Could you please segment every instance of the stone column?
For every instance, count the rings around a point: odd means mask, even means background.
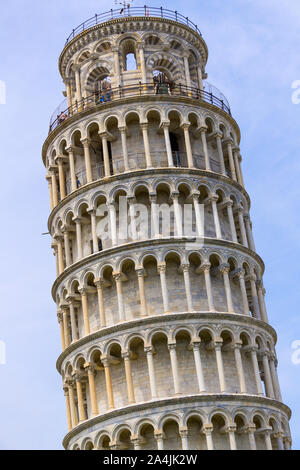
[[[127,388],[128,398],[128,403],[131,404],[135,403],[135,399],[134,388],[132,378],[131,366],[129,353],[127,352],[126,352],[122,354],[122,356],[124,360],[125,372]]]
[[[116,85],[118,88],[121,84],[120,68],[119,53],[119,47],[117,46],[113,46],[112,49],[113,53],[114,65],[114,70],[116,81]]]
[[[89,335],[90,333],[89,315],[88,308],[87,292],[86,289],[83,288],[79,290],[79,291],[81,295],[82,310],[84,326],[85,336]]]
[[[75,77],[76,89],[76,94],[77,100],[79,103],[82,99],[81,87],[80,76],[80,66],[74,66]]]
[[[161,286],[163,302],[164,313],[170,312],[169,311],[169,303],[167,286],[166,277],[166,264],[164,263],[162,263],[158,265],[158,272],[160,276]]]
[[[164,436],[163,432],[159,431],[155,431],[155,437],[157,441],[157,449],[160,450],[164,450],[164,444],[163,442]]]
[[[192,296],[190,280],[189,269],[189,264],[182,264],[181,267],[183,273],[184,279],[185,287],[187,302],[188,311],[190,312],[193,311],[193,307]]]
[[[235,165],[237,178],[237,182],[242,186],[243,186],[243,183],[241,174],[240,169],[238,157],[238,152],[239,152],[238,148],[234,148],[233,151]]]
[[[248,245],[249,247],[252,251],[256,251],[252,231],[250,218],[249,214],[246,214],[244,217],[245,224],[248,241]]]
[[[245,274],[243,269],[240,269],[237,274],[239,281],[242,299],[243,307],[243,311],[245,315],[249,316],[250,314],[248,300],[245,282]]]
[[[171,167],[175,166],[174,165],[172,152],[170,138],[169,132],[169,128],[170,122],[168,121],[166,122],[162,122],[162,126],[164,131],[165,142],[167,155],[168,162],[168,166]]]
[[[188,429],[186,428],[181,428],[179,431],[179,432],[181,439],[182,446],[182,450],[189,450],[188,441]]]
[[[132,436],[131,439],[132,444],[133,442],[134,449],[135,451],[140,450],[141,450],[141,443],[140,439],[136,436]]]
[[[189,69],[188,55],[184,55],[183,57],[184,61],[184,65],[185,73],[186,83],[187,87],[191,88],[190,70]]]
[[[116,246],[118,241],[117,238],[117,229],[116,210],[115,203],[110,203],[108,206],[109,215],[110,223],[111,236],[112,242],[112,246]]]
[[[151,157],[149,141],[148,132],[148,123],[142,123],[140,124],[142,131],[144,145],[146,164],[147,168],[151,168],[153,167]]]
[[[215,342],[214,340],[214,345],[215,349],[217,366],[221,393],[226,392],[226,386],[224,370],[222,354],[222,341],[220,341],[216,340]]]
[[[104,167],[105,177],[107,177],[111,176],[110,162],[109,158],[108,143],[107,134],[105,133],[101,133],[100,136],[102,140],[103,157],[104,163]]]
[[[106,318],[104,302],[103,293],[103,287],[105,287],[105,283],[104,279],[98,279],[94,282],[97,288],[98,303],[100,322],[100,328],[102,328],[106,327]]]
[[[52,185],[53,203],[54,208],[56,205],[57,207],[58,201],[58,192],[56,176],[55,169],[57,167],[52,167],[50,170]]]
[[[217,206],[218,197],[216,194],[212,194],[209,198],[210,201],[212,206],[213,215],[215,227],[216,234],[216,238],[221,239],[222,239],[222,236],[220,223],[218,211]]]
[[[129,165],[128,154],[127,143],[126,130],[126,126],[120,126],[119,129],[121,137],[122,148],[124,163],[124,169],[125,171],[129,171],[130,170]]]
[[[66,267],[68,267],[72,264],[71,257],[70,243],[69,239],[69,235],[68,231],[66,227],[64,227],[63,231],[64,241],[65,253],[66,263]]]
[[[214,136],[215,136],[217,145],[219,159],[221,172],[222,175],[226,176],[226,171],[224,162],[224,158],[222,146],[222,134],[217,132]]]
[[[141,316],[143,317],[148,315],[147,306],[147,304],[145,292],[145,284],[144,282],[145,272],[143,268],[140,268],[136,270],[138,280],[139,292],[140,301],[141,309]]]
[[[50,207],[50,211],[52,211],[54,207],[53,200],[52,182],[52,179],[50,174],[46,176],[46,179],[48,183],[49,195]]]
[[[67,417],[67,421],[68,433],[72,428],[72,424],[71,413],[69,397],[69,390],[67,385],[63,387],[66,404]]]
[[[247,428],[249,440],[250,448],[250,450],[257,450],[256,445],[255,436],[256,426],[252,423],[253,424],[249,424],[248,428]]]
[[[228,433],[230,445],[230,450],[237,450],[236,441],[235,437],[236,425],[229,425],[226,431]]]
[[[74,387],[73,389],[74,384],[74,380],[71,379],[67,381],[67,383],[69,394],[70,410],[71,416],[72,428],[74,428],[78,423],[78,415],[77,408],[75,403],[74,392]]]
[[[64,330],[65,344],[65,348],[67,348],[70,344],[70,338],[68,320],[68,312],[66,306],[64,306],[63,309],[63,322]]]
[[[204,425],[203,433],[204,433],[206,437],[207,449],[208,450],[214,450],[214,448],[212,436],[213,426],[210,424],[206,424],[208,425]]]
[[[98,239],[96,231],[96,212],[95,210],[91,210],[87,212],[90,214],[91,220],[91,228],[93,247],[93,253],[95,253],[99,251],[98,243]]]
[[[181,238],[183,234],[182,229],[182,212],[181,207],[178,200],[179,194],[173,191],[172,196],[174,208],[174,210],[176,229],[176,235]]]
[[[203,78],[201,66],[198,66],[197,69],[198,81],[198,85],[200,90],[203,91],[204,87],[203,86]]]
[[[178,368],[176,350],[176,343],[170,343],[172,344],[168,344],[168,347],[170,355],[171,364],[172,372],[174,387],[175,395],[179,395],[180,393],[180,386],[179,381]]]
[[[139,44],[140,62],[141,66],[142,82],[144,85],[147,81],[146,72],[145,60],[144,53],[144,49],[142,44]]]
[[[195,214],[197,231],[198,235],[200,238],[204,237],[204,220],[203,220],[200,208],[199,201],[199,194],[193,194],[193,202]]]
[[[113,273],[113,275],[116,285],[117,294],[118,302],[119,318],[120,322],[126,321],[124,307],[122,291],[122,273],[118,272]]]
[[[151,194],[150,196],[151,206],[151,212],[152,230],[151,230],[153,238],[158,238],[160,235],[159,226],[159,222],[157,206],[157,197],[155,193],[155,195]]]
[[[267,323],[268,323],[268,318],[265,304],[264,297],[264,290],[262,280],[258,279],[256,282],[258,298],[259,308],[261,316],[261,320]]]
[[[145,347],[145,351],[147,356],[147,360],[149,377],[151,393],[151,398],[156,400],[157,396],[157,391],[156,386],[155,373],[153,359],[153,353],[152,346],[148,347]]]
[[[188,167],[190,168],[194,168],[192,152],[191,144],[190,140],[189,129],[190,124],[188,123],[184,123],[181,127],[183,128],[184,134],[185,142],[187,157]]]
[[[83,395],[82,388],[82,376],[80,373],[76,373],[74,377],[75,377],[77,394],[78,404],[79,417],[79,421],[82,422],[86,420],[87,419],[84,407]]]
[[[96,391],[95,380],[95,372],[94,368],[91,363],[87,363],[85,366],[85,370],[87,371],[88,377],[89,388],[91,404],[91,411],[92,417],[96,417],[99,413],[97,397]]]
[[[74,219],[76,226],[76,235],[77,253],[77,259],[78,261],[82,259],[83,258],[82,243],[82,237],[81,222],[81,218],[79,217]]]
[[[257,348],[255,347],[251,347],[250,352],[253,366],[255,379],[257,392],[257,395],[261,396],[265,395],[263,393],[262,386],[261,382],[259,369],[257,357]]]
[[[277,440],[277,444],[278,450],[285,450],[284,447],[283,439],[284,435],[284,433],[283,433],[277,432],[279,433],[276,433],[272,436]]]
[[[82,143],[84,148],[84,153],[85,163],[86,173],[87,183],[89,183],[93,181],[92,174],[91,162],[90,153],[90,147],[89,149],[90,144],[90,140],[86,138],[81,140]]]
[[[62,351],[66,350],[65,349],[65,336],[64,331],[63,318],[63,314],[61,310],[58,310],[57,314],[58,322],[60,327],[61,343],[62,347]]]
[[[59,275],[63,273],[64,269],[64,260],[63,251],[62,238],[61,236],[57,236],[56,238],[57,244],[58,266],[59,268]]]
[[[74,300],[71,298],[69,298],[68,303],[69,303],[70,315],[71,324],[72,338],[72,342],[77,341],[78,339],[78,333],[76,325],[75,310]]]
[[[207,127],[201,127],[200,130],[201,139],[202,143],[203,150],[205,161],[205,167],[206,171],[211,171],[210,159],[209,158],[207,145],[207,141],[206,137]]]
[[[276,358],[274,354],[270,354],[269,363],[270,367],[270,371],[272,379],[273,388],[275,397],[277,400],[282,402],[282,397],[279,382],[277,372],[276,362]]]
[[[233,154],[232,146],[232,142],[231,140],[227,140],[226,142],[227,146],[227,150],[228,154],[229,164],[232,177],[233,181],[237,181],[236,173],[235,168]]]
[[[201,393],[206,391],[205,382],[203,372],[201,357],[200,352],[200,340],[198,341],[194,341],[193,343],[193,347],[194,357],[196,369],[199,391]]]
[[[215,311],[214,301],[213,296],[211,282],[210,271],[210,267],[211,267],[210,263],[206,263],[208,264],[203,264],[200,268],[200,272],[202,271],[204,272],[205,280],[207,295],[209,310],[211,312]]]
[[[272,427],[271,429],[267,429],[264,431],[264,435],[265,439],[266,450],[270,451],[273,450],[272,446],[271,437]]]
[[[234,311],[232,299],[231,289],[229,277],[228,272],[229,274],[230,266],[226,264],[224,264],[220,266],[220,270],[223,275],[224,284],[226,297],[228,311],[229,313],[233,313]]]
[[[234,352],[236,367],[239,380],[240,392],[240,393],[244,394],[247,393],[245,378],[244,371],[241,354],[242,342],[239,341],[234,343],[233,348],[234,346]]]
[[[65,198],[66,196],[66,189],[65,178],[63,162],[64,164],[64,158],[63,156],[59,156],[55,159],[57,160],[59,175],[59,180],[60,190],[61,200]]]
[[[66,88],[67,101],[70,114],[72,114],[70,107],[71,109],[72,107],[72,97],[71,80],[68,78],[67,77],[64,81]]]
[[[262,354],[263,365],[264,375],[264,382],[266,390],[266,393],[267,397],[275,399],[274,398],[274,393],[271,375],[269,364],[268,354],[265,350]]]
[[[227,209],[228,218],[229,220],[231,233],[232,241],[236,243],[238,242],[235,224],[234,220],[232,206],[233,208],[233,201],[229,199],[228,198],[225,202],[225,205]]]
[[[248,247],[248,243],[246,233],[244,221],[244,211],[242,207],[240,205],[237,209],[238,216],[239,222],[240,231],[242,240],[242,244],[247,247]]]
[[[106,387],[106,388],[108,403],[109,410],[111,410],[115,408],[114,401],[112,385],[110,370],[110,367],[108,359],[104,358],[103,357],[102,362],[104,366],[105,373]]]
[[[256,286],[256,275],[253,273],[246,277],[246,279],[250,281],[251,291],[252,301],[255,317],[260,320],[261,319],[258,301]]]
[[[77,188],[76,179],[75,166],[74,153],[74,149],[71,147],[70,147],[65,150],[68,152],[69,156],[69,162],[71,181],[71,190],[72,192],[76,190]]]

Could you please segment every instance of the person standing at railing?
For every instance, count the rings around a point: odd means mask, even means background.
[[[76,184],[77,190],[81,185],[80,181],[77,175],[76,176]]]

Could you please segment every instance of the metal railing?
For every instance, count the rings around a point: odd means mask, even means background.
[[[50,122],[49,133],[71,116],[94,106],[98,106],[125,98],[150,95],[155,96],[177,96],[186,97],[200,101],[203,101],[214,105],[231,115],[230,107],[227,102],[208,91],[193,87],[188,87],[184,85],[178,84],[171,86],[160,86],[160,84],[148,83],[143,84],[139,81],[137,84],[125,86],[122,86],[101,92],[96,92],[78,102],[77,100],[71,107],[69,107],[63,110],[57,115],[53,114]],[[62,109],[62,104],[61,106],[56,109]]]
[[[175,11],[163,8],[150,7],[146,6],[140,7],[134,7],[128,6],[124,8],[112,9],[106,12],[100,14],[96,14],[92,17],[88,19],[72,30],[66,41],[66,45],[77,35],[90,28],[111,20],[120,18],[131,17],[147,17],[145,18],[153,17],[169,19],[186,25],[195,31],[201,36],[202,35],[197,25],[192,22],[189,18]]]

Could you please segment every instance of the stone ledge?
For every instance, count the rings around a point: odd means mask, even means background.
[[[49,134],[46,138],[42,148],[42,157],[44,165],[46,160],[46,153],[48,146],[52,143],[53,139],[59,135],[60,131],[64,131],[64,130],[78,121],[82,118],[90,116],[94,113],[101,112],[118,107],[121,105],[137,102],[149,102],[153,101],[154,103],[161,102],[161,103],[168,102],[177,102],[190,105],[196,105],[200,108],[208,109],[214,112],[219,112],[222,117],[229,120],[236,131],[238,139],[238,144],[240,141],[240,130],[237,123],[234,118],[225,111],[210,103],[204,101],[198,102],[200,101],[190,97],[176,96],[169,95],[165,97],[161,95],[159,97],[152,95],[147,95],[141,96],[123,98],[109,103],[103,103],[100,108],[97,106],[91,107],[81,112],[76,113],[70,117],[52,131]]]
[[[125,250],[126,254],[132,249],[136,249],[144,247],[155,247],[175,243],[178,247],[187,243],[191,243],[195,241],[195,238],[186,238],[182,239],[174,238],[160,238],[158,239],[153,239],[137,241],[113,247],[90,255],[75,263],[63,271],[56,279],[53,284],[51,291],[54,302],[56,298],[56,293],[60,283],[70,274],[80,268],[88,267],[90,262],[94,262],[101,261],[102,258],[112,256],[116,254],[123,255]],[[226,240],[210,238],[204,238],[204,246],[214,245],[222,247],[234,249],[251,256],[261,267],[263,275],[265,266],[263,261],[259,255],[243,245]]]
[[[283,403],[270,398],[246,394],[229,394],[231,393],[215,394],[209,394],[187,395],[153,400],[112,410],[106,413],[90,419],[84,422],[79,424],[66,435],[63,440],[63,446],[67,448],[69,441],[79,433],[98,424],[117,417],[119,418],[127,414],[132,413],[136,414],[137,412],[149,409],[153,412],[156,406],[163,408],[172,405],[184,405],[186,402],[191,403],[195,403],[200,402],[203,406],[203,403],[211,404],[215,405],[220,402],[231,402],[231,400],[236,408],[238,404],[244,405],[246,401],[250,406],[261,405],[267,408],[271,407],[275,407],[287,415],[289,420],[291,416],[291,411],[289,407]]]
[[[229,177],[213,172],[199,169],[167,167],[165,168],[139,169],[115,175],[91,182],[82,186],[75,191],[69,194],[61,201],[57,205],[50,214],[48,220],[48,229],[51,234],[51,224],[53,219],[57,212],[67,204],[74,198],[82,194],[84,194],[91,189],[98,188],[117,181],[129,180],[133,178],[144,176],[144,177],[156,175],[170,175],[174,174],[176,176],[187,175],[203,177],[219,181],[230,184],[241,192],[246,198],[250,210],[251,203],[249,195],[243,187]]]
[[[176,313],[156,315],[128,321],[104,328],[80,339],[66,348],[59,356],[56,363],[56,367],[59,373],[61,373],[61,367],[62,363],[70,353],[96,339],[102,339],[111,334],[121,332],[128,329],[135,329],[141,327],[145,327],[148,323],[154,325],[160,322],[170,322],[178,320],[184,320],[194,319],[209,320],[217,322],[222,321],[233,321],[248,325],[252,327],[257,327],[264,328],[273,338],[276,344],[277,337],[276,332],[272,326],[260,320],[240,314],[213,312],[184,312],[182,313]]]

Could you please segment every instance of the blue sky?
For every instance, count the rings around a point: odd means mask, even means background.
[[[0,49],[1,53],[0,80],[5,81],[7,89],[6,105],[0,105],[2,229],[0,233],[1,268],[0,293],[1,297],[0,338],[7,345],[7,365],[0,365],[0,449],[61,449],[61,442],[66,429],[65,406],[60,377],[55,368],[55,362],[60,350],[60,339],[55,306],[49,295],[55,272],[55,263],[50,248],[50,238],[40,234],[47,231],[48,190],[41,158],[41,147],[47,134],[50,115],[62,99],[63,84],[58,72],[57,60],[69,31],[84,20],[111,7],[104,1],[54,0],[50,2],[12,0],[1,4],[0,27]],[[270,321],[278,333],[279,374],[284,401],[292,408],[293,416],[291,423],[294,449],[300,449],[300,404],[298,399],[300,386],[300,365],[292,364],[292,342],[300,339],[300,316],[299,261],[300,229],[299,219],[300,135],[299,128],[300,106],[292,103],[292,82],[300,79],[300,2],[296,0],[191,0],[185,5],[175,0],[164,2],[164,6],[181,12],[199,25],[209,49],[208,80],[222,91],[229,100],[233,114],[242,131],[241,149],[245,184],[253,202],[251,212],[256,246],[266,265],[264,281],[267,292],[266,300]],[[156,2],[147,2],[152,6],[161,6]]]

